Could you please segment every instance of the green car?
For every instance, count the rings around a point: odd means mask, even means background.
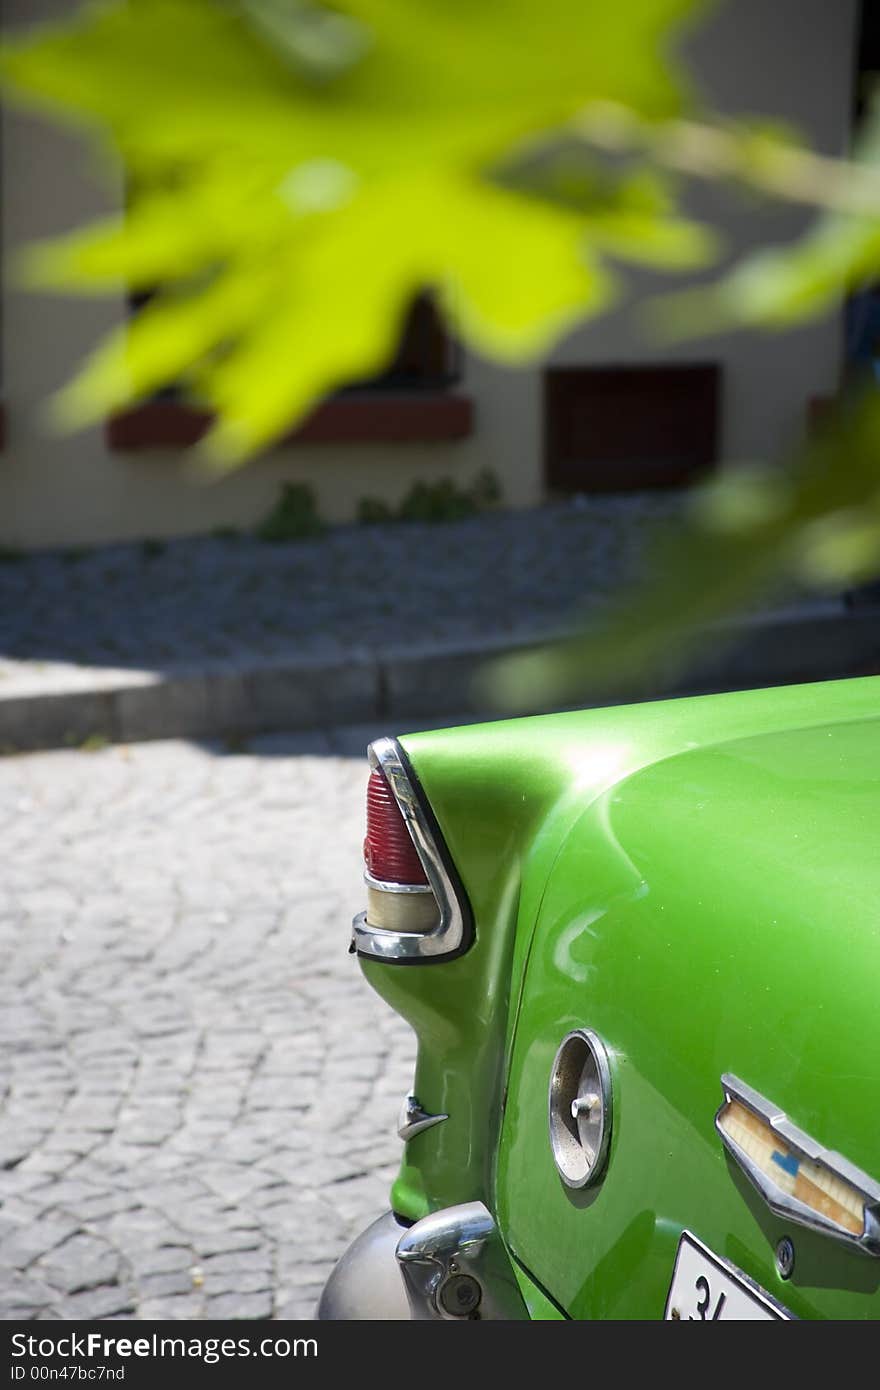
[[[577,1319],[872,1318],[880,1315],[880,677],[544,716],[380,740],[370,747],[364,912],[355,921],[352,945],[368,983],[414,1028],[419,1044],[414,1087],[401,1112],[402,1161],[388,1211],[357,1239],[331,1274],[317,1313],[322,1318],[568,1318]]]

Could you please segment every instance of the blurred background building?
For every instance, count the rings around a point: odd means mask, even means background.
[[[351,521],[364,494],[395,503],[417,482],[449,477],[464,487],[485,467],[496,473],[507,505],[527,507],[551,495],[678,485],[714,466],[774,456],[805,429],[813,401],[835,394],[846,354],[842,314],[790,333],[725,335],[671,348],[652,345],[638,319],[638,302],[660,285],[645,273],[621,309],[564,340],[548,361],[514,372],[464,354],[447,338],[427,299],[414,306],[397,361],[381,379],[338,394],[281,446],[220,482],[207,487],[187,466],[185,450],[206,428],[206,418],[170,391],[74,438],[51,437],[42,421],[46,399],[66,380],[103,333],[124,321],[133,308],[125,286],[103,300],[5,292],[2,309],[4,446],[0,460],[0,545],[31,548],[200,533],[225,526],[248,527],[268,512],[283,481],[304,481],[314,489],[321,513],[332,521]],[[852,0],[727,0],[691,40],[687,57],[699,87],[719,110],[738,116],[760,113],[792,126],[820,151],[838,155],[848,147],[857,102],[859,69],[874,66],[875,22]],[[121,172],[99,168],[74,136],[41,121],[7,110],[2,127],[2,240],[6,251],[120,209],[125,191]],[[692,211],[711,215],[725,236],[731,259],[755,243],[787,242],[806,226],[808,214],[727,189],[698,189],[692,194]],[[3,21],[11,27],[69,10],[69,0],[5,0]]]

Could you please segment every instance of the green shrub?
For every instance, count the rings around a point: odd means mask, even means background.
[[[322,535],[326,528],[325,524],[319,516],[313,491],[308,485],[300,483],[287,483],[282,485],[281,496],[262,523],[257,526],[255,534],[261,540],[272,543],[281,543]]]
[[[400,519],[421,522],[455,521],[474,514],[477,510],[475,502],[469,493],[461,490],[449,479],[442,479],[432,484],[417,482],[402,501],[399,513]]]
[[[358,522],[362,524],[372,524],[394,520],[395,514],[391,506],[380,499],[369,497],[364,497],[358,502],[357,517]]]
[[[498,503],[501,498],[501,490],[496,475],[486,468],[476,478],[470,488],[462,489],[447,477],[434,483],[417,482],[407,493],[396,512],[387,504],[379,499],[367,497],[361,499],[358,506],[358,521],[364,524],[392,521],[438,522],[461,520]]]
[[[496,474],[490,469],[486,468],[481,471],[475,479],[471,489],[471,496],[478,509],[485,509],[497,505],[502,500],[502,493],[500,484]]]

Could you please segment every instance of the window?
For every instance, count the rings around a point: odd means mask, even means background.
[[[569,492],[609,492],[682,485],[705,473],[717,460],[721,370],[716,362],[687,365],[643,365],[549,369],[545,375],[546,480],[549,488]]]
[[[460,439],[473,432],[473,405],[468,397],[450,390],[461,378],[460,348],[448,335],[430,295],[418,295],[408,315],[397,354],[388,369],[376,377],[344,388],[319,406],[309,419],[289,437],[288,442],[309,444],[373,442],[394,443]],[[187,402],[179,388],[170,385],[151,399],[108,420],[106,431],[108,446],[114,450],[187,447],[199,441],[211,426],[210,413]],[[133,310],[148,300],[149,294],[131,297]]]

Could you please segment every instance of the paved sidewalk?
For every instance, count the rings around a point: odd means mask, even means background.
[[[400,1154],[395,1119],[412,1074],[414,1043],[408,1028],[369,990],[347,949],[351,916],[363,905],[360,872],[367,741],[378,729],[266,738],[241,755],[177,741],[0,759],[0,955],[0,1315],[4,1318],[308,1318],[332,1263],[353,1236],[385,1207]]]
[[[416,719],[468,704],[468,682],[482,653],[545,635],[567,623],[578,604],[603,604],[623,578],[636,572],[650,528],[682,504],[670,496],[596,498],[517,512],[503,510],[452,523],[336,527],[319,539],[271,545],[249,536],[221,536],[19,556],[0,551],[0,750],[75,745],[95,736],[126,742],[150,738],[225,735],[278,729],[323,727],[388,715]]]
[[[466,644],[487,635],[513,636],[558,625],[577,603],[600,604],[638,564],[650,527],[682,506],[676,495],[648,494],[629,497],[597,497],[521,511],[498,510],[456,522],[331,527],[321,538],[274,544],[243,534],[28,554],[0,553],[0,680],[12,689],[37,683],[38,667],[70,666],[119,671],[192,669],[213,663],[266,663],[280,658],[327,662],[416,642]]]
[[[454,523],[337,527],[320,539],[274,545],[247,536],[213,537],[21,556],[0,551],[0,751],[172,737],[236,737],[269,730],[322,728],[376,718],[413,725],[451,708],[473,708],[472,679],[486,656],[564,631],[581,614],[599,611],[624,581],[640,574],[650,535],[684,505],[681,496],[649,495],[580,498],[527,511],[497,511]],[[848,613],[838,598],[778,612],[759,610],[736,627],[733,645],[707,636],[705,665],[683,688],[718,688],[844,675],[877,668],[880,646],[877,608]]]

